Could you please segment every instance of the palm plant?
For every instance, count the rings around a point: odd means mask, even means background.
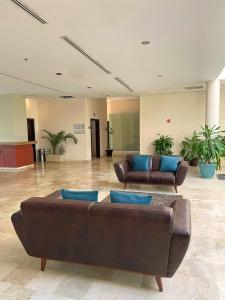
[[[61,131],[55,134],[52,133],[47,130],[41,130],[47,134],[47,136],[43,136],[42,138],[46,139],[50,142],[52,149],[52,153],[55,154],[61,154],[64,152],[63,143],[65,143],[67,139],[72,139],[76,145],[78,143],[78,139],[71,133],[65,133],[65,131]]]
[[[173,138],[167,135],[161,135],[157,134],[159,135],[159,138],[155,139],[153,143],[152,143],[154,147],[156,155],[171,155],[172,153],[172,151],[171,151],[173,144],[174,146]]]
[[[182,149],[180,153],[181,156],[186,160],[190,162],[190,165],[197,165],[198,161],[198,145],[199,139],[198,135],[195,130],[191,138],[185,138],[182,142]]]
[[[221,158],[225,152],[225,149],[224,138],[222,135],[225,131],[220,130],[220,127],[216,126],[210,127],[207,125],[201,127],[201,132],[199,132],[199,139],[200,137],[198,144],[197,151],[199,159],[203,164],[217,164],[217,166],[220,166],[221,160]]]

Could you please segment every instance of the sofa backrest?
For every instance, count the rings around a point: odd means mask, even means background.
[[[62,199],[50,200],[46,198],[32,198],[21,203],[21,211],[27,243],[29,250],[29,254],[38,257],[78,262],[128,270],[151,274],[160,274],[166,277],[170,244],[170,240],[174,224],[174,216],[173,209],[168,207],[151,205],[133,205],[106,203],[107,202],[94,203],[83,201],[61,200]]]
[[[149,166],[151,171],[159,171],[160,169],[160,164],[161,156],[159,155],[149,155],[151,158],[150,164]],[[126,156],[126,160],[128,161],[129,165],[131,168],[132,170],[133,161],[133,157],[134,155],[132,154],[130,154]],[[182,160],[181,156],[180,158],[180,162]]]
[[[151,156],[150,169],[150,170],[154,171],[158,171],[160,168],[160,157],[162,156],[156,155],[149,155]],[[134,156],[133,154],[129,154],[128,156],[127,154],[126,160],[128,161],[129,165],[131,168],[132,170],[133,162],[133,156]]]

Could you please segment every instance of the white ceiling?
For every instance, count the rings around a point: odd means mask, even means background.
[[[23,0],[27,5],[38,13],[48,23],[43,25],[29,15],[10,0],[0,1],[0,89],[0,93],[16,93],[30,95],[72,95],[78,97],[129,96],[168,90],[173,91],[183,90],[186,86],[203,84],[206,80],[215,79],[219,74],[225,65],[225,0],[93,0]],[[60,38],[63,34],[68,36],[91,56],[110,70],[112,74],[105,73]],[[114,77],[120,77],[134,90],[133,94],[115,80]],[[142,40],[150,40],[152,44],[145,46],[141,45]],[[25,82],[18,79],[7,77],[1,74],[7,74],[31,82]],[[56,76],[55,72],[61,72],[64,76]],[[158,78],[159,73],[164,77]],[[89,85],[93,89],[86,89]],[[27,63],[23,58],[28,58]],[[47,89],[43,85],[53,89]]]

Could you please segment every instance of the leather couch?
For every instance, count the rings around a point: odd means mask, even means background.
[[[45,270],[46,259],[74,262],[125,270],[132,271],[155,276],[160,291],[163,291],[161,277],[172,277],[181,263],[188,247],[191,233],[190,210],[189,200],[176,200],[170,206],[156,205],[140,205],[118,204],[107,202],[72,201],[59,199],[59,192],[57,191],[48,197],[37,197],[31,198],[21,203],[21,209],[12,215],[12,222],[19,238],[28,255],[41,258],[41,270]]]
[[[124,183],[125,190],[128,183],[159,185],[166,185],[173,186],[177,194],[177,187],[183,184],[184,181],[188,172],[188,166],[187,162],[182,161],[179,162],[177,170],[175,174],[172,172],[164,172],[160,171],[160,161],[161,157],[157,155],[153,155],[151,161],[150,159],[149,171],[144,172],[142,171],[132,171],[132,163],[133,155],[127,155],[126,159],[122,161],[115,163],[114,166],[117,177],[120,182]]]

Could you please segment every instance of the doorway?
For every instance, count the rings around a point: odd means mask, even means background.
[[[99,123],[99,119],[92,119],[90,120],[91,130],[91,152],[92,158],[100,158],[100,132]]]
[[[31,118],[27,118],[27,127],[28,137],[28,141],[35,141],[35,120]],[[34,144],[32,144],[33,152],[34,162],[36,162],[36,145]]]

